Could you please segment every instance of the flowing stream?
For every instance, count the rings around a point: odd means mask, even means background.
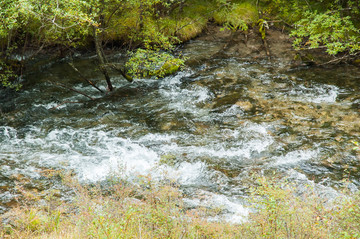
[[[173,76],[157,80],[139,79],[131,84],[119,77],[114,79],[115,92],[105,96],[81,81],[78,75],[64,62],[51,63],[26,76],[27,84],[13,100],[15,110],[1,115],[0,122],[0,199],[3,211],[14,202],[19,195],[16,185],[21,181],[28,187],[40,191],[61,186],[41,175],[43,169],[61,169],[72,170],[81,180],[95,182],[102,181],[119,170],[131,177],[138,175],[150,175],[154,178],[170,177],[176,181],[188,196],[185,201],[190,207],[203,206],[223,208],[222,218],[234,222],[243,220],[249,210],[244,204],[252,172],[290,178],[305,188],[307,184],[316,187],[321,195],[330,198],[335,197],[344,177],[350,179],[349,189],[357,191],[360,187],[360,157],[355,153],[351,141],[360,141],[360,69],[349,65],[327,68],[292,68],[281,59],[259,60],[216,53],[221,50],[221,42],[194,40],[184,46],[182,53],[190,59],[187,68]],[[76,58],[75,65],[90,79],[104,86],[101,73],[92,71],[95,67],[93,56]],[[49,81],[62,81],[99,99],[91,101],[76,93],[55,86]],[[120,59],[122,55],[114,55],[113,59]]]

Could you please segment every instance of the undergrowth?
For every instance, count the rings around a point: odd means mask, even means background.
[[[68,184],[72,187],[75,193],[75,199],[69,202],[65,202],[54,196],[49,196],[41,204],[25,203],[2,216],[3,224],[0,233],[0,238],[360,238],[360,194],[346,195],[331,201],[326,201],[317,195],[316,190],[309,186],[305,193],[299,194],[296,186],[286,181],[278,181],[259,176],[256,181],[256,185],[251,188],[252,213],[248,216],[247,222],[240,224],[233,224],[225,222],[212,222],[205,220],[206,216],[199,210],[187,210],[183,203],[183,196],[178,188],[170,182],[162,183],[156,183],[148,177],[143,177],[132,183],[116,178],[103,185],[92,185],[84,186],[73,180],[68,180]],[[31,196],[32,202],[35,196]]]

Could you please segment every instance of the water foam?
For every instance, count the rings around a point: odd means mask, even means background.
[[[312,86],[298,85],[297,85],[288,93],[291,98],[292,99],[296,101],[304,102],[309,102],[318,104],[323,103],[335,103],[339,94],[339,88],[336,86],[332,85],[320,84],[315,84],[315,82]]]
[[[218,194],[203,190],[198,190],[195,197],[191,198],[184,199],[185,204],[189,207],[203,207],[218,211],[219,215],[207,218],[210,221],[215,221],[224,220],[231,223],[242,223],[246,221],[249,213],[249,209],[243,206],[243,205],[238,199],[234,198],[230,198],[224,195]]]
[[[309,161],[315,158],[317,158],[318,154],[319,153],[315,150],[297,150],[288,153],[285,155],[277,157],[274,157],[273,160],[275,160],[271,163],[276,166],[285,165],[294,165],[299,163],[300,162],[305,161]]]

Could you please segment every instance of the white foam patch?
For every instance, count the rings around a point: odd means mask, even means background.
[[[66,150],[68,153],[64,155],[58,155],[59,158],[55,161],[66,161],[79,175],[83,180],[97,181],[105,178],[116,171],[126,169],[127,174],[147,174],[159,159],[157,153],[139,144],[135,143],[130,140],[112,136],[112,134],[101,131],[95,131],[71,132],[54,130],[48,134],[49,141],[56,142],[57,146],[62,150]],[[72,143],[68,144],[66,139],[70,137]]]
[[[339,88],[333,85],[326,85],[324,84],[322,85],[315,84],[309,87],[302,85],[296,85],[290,92],[286,93],[294,100],[302,102],[321,103],[335,103],[337,98],[339,94]]]
[[[32,134],[32,130],[23,138],[17,138],[15,129],[2,127],[0,130],[0,139],[3,138],[9,142],[0,145],[1,152],[0,157],[13,162],[20,171],[21,169],[23,174],[33,174],[36,168],[49,167],[57,168],[61,167],[73,170],[84,180],[96,181],[104,179],[112,173],[126,168],[126,174],[147,174],[151,169],[159,160],[158,154],[154,151],[142,145],[127,139],[114,136],[117,132],[105,132],[99,129],[56,129],[46,133],[43,132],[43,136],[38,136],[39,132]]]
[[[51,103],[43,104],[35,104],[32,106],[37,107],[45,107],[47,109],[61,109],[66,108],[67,104],[65,102],[64,104],[57,102],[49,102]]]
[[[298,162],[313,160],[311,159],[317,158],[318,152],[314,150],[297,150],[288,153],[285,155],[277,157],[274,157],[273,160],[275,160],[271,163],[276,166],[283,165],[292,165],[300,163]]]
[[[192,85],[187,88],[180,88],[181,79],[186,74],[179,74],[176,76],[163,81],[160,89],[158,90],[162,98],[169,103],[165,106],[169,109],[174,110],[178,112],[182,112],[191,113],[197,115],[203,115],[208,113],[208,110],[196,106],[196,104],[203,103],[213,98],[213,94],[205,87],[203,87],[196,85]]]
[[[79,172],[80,177],[85,180],[94,181],[98,181],[104,179],[110,175],[115,174],[121,173],[126,176],[145,175],[149,173],[159,159],[156,153],[141,146],[132,144],[134,145],[128,145],[128,149],[124,149],[118,156],[105,157],[100,163],[92,162],[83,163],[83,166]],[[80,165],[75,165],[78,169]]]
[[[183,162],[178,168],[178,169],[170,171],[168,171],[172,173],[169,176],[174,178],[176,180],[182,185],[190,185],[199,184],[201,180],[202,175],[204,175],[205,165],[205,164],[201,162],[193,163]]]
[[[243,127],[247,130],[245,131],[251,131],[253,133],[257,133],[261,135],[265,136],[269,135],[268,130],[268,126],[261,124],[248,123]]]
[[[202,207],[211,208],[220,212],[218,216],[207,218],[210,221],[217,221],[224,220],[228,222],[236,224],[237,223],[242,223],[247,221],[249,210],[241,204],[238,200],[229,198],[224,195],[222,195],[206,191],[200,190],[196,198],[190,199],[184,199],[185,204],[192,207]]]
[[[239,115],[243,115],[244,111],[240,107],[236,105],[232,105],[231,107],[226,110],[222,113],[221,112],[220,116],[229,116],[231,117]]]
[[[269,144],[268,142],[264,142],[260,140],[254,140],[237,147],[225,148],[221,146],[217,147],[213,145],[200,147],[198,146],[190,146],[182,149],[181,151],[193,157],[200,157],[202,156],[220,158],[226,158],[249,159],[253,153],[260,153],[266,150]]]
[[[312,180],[309,180],[304,174],[297,171],[293,169],[291,169],[287,171],[288,177],[287,179],[297,184],[297,189],[300,194],[315,194],[327,200],[332,200],[340,197],[346,195],[344,195],[337,191],[333,188],[328,186],[326,186],[320,183],[316,183]]]
[[[0,126],[0,142],[4,141],[15,140],[17,137],[17,132],[14,128],[6,126]],[[0,146],[1,148],[1,144]]]
[[[144,143],[148,142],[165,143],[171,142],[172,140],[177,138],[177,136],[176,135],[164,134],[157,133],[153,134],[148,134],[142,137],[138,140],[136,141]]]
[[[137,142],[148,145],[165,154],[171,154],[178,155],[185,154],[190,158],[206,157],[216,159],[224,159],[239,160],[250,159],[255,155],[268,151],[269,147],[273,145],[274,141],[273,137],[269,135],[266,125],[254,124],[249,124],[241,128],[219,130],[217,134],[214,135],[215,138],[211,137],[195,137],[191,135],[185,134],[170,135],[166,134],[149,134],[140,138]],[[179,145],[178,141],[182,142],[185,140],[190,143],[185,145],[181,143]],[[224,139],[229,139],[229,141],[224,141]],[[195,145],[192,143],[195,139]]]

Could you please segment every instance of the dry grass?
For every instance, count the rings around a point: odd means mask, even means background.
[[[186,212],[182,204],[182,196],[179,190],[168,183],[160,185],[152,182],[149,178],[143,177],[139,182],[131,185],[122,180],[109,182],[106,188],[98,186],[83,186],[75,182],[70,182],[76,193],[76,199],[69,203],[61,202],[58,198],[52,197],[42,206],[23,205],[22,207],[15,208],[4,216],[10,222],[1,229],[0,237],[9,238],[232,238],[236,236],[236,226],[232,225],[208,222],[194,213]]]
[[[45,203],[35,205],[29,203],[12,210],[2,217],[7,219],[8,223],[3,225],[0,234],[0,238],[250,238],[360,238],[360,199],[359,194],[343,197],[330,203],[326,203],[309,188],[307,195],[296,196],[296,189],[291,183],[278,183],[258,176],[258,186],[253,188],[252,194],[256,211],[250,215],[248,222],[238,225],[221,222],[209,222],[204,219],[203,214],[191,213],[184,208],[180,191],[169,183],[159,184],[146,177],[142,177],[139,181],[131,184],[119,179],[113,180],[105,186],[83,186],[72,180],[70,184],[76,195],[74,201],[65,203],[56,197],[48,197]]]

